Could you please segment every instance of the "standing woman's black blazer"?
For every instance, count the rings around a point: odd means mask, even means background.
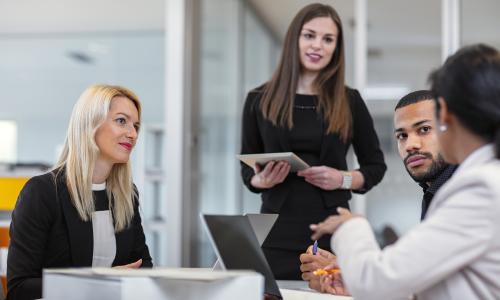
[[[343,142],[338,134],[329,134],[324,136],[320,153],[320,164],[342,170],[347,170],[346,154],[352,144],[360,166],[358,170],[363,174],[365,183],[362,189],[353,192],[365,193],[381,181],[386,170],[384,159],[372,119],[365,104],[358,91],[346,87],[347,94],[352,114],[353,125],[351,137],[347,142]],[[260,87],[248,94],[243,112],[242,135],[242,154],[259,153],[288,152],[292,151],[288,141],[289,130],[285,128],[274,126],[270,121],[265,119],[259,107],[262,93]],[[269,189],[258,189],[252,186],[250,182],[255,173],[253,169],[242,163],[241,172],[244,183],[253,192],[262,192],[263,207],[278,214],[290,190],[288,176],[284,182]],[[321,190],[323,201],[326,208],[335,207],[351,198],[351,192],[346,190],[335,190],[331,191]],[[322,128],[327,128],[326,123]]]
[[[10,229],[10,242],[7,265],[8,292],[7,299],[33,299],[42,297],[42,268],[88,267],[92,266],[93,248],[93,232],[92,223],[82,221],[71,201],[63,174],[59,175],[56,183],[53,171],[46,174],[32,178],[26,183],[19,196],[12,217]],[[116,254],[113,266],[129,264],[142,258],[142,267],[152,267],[152,259],[146,244],[138,208],[138,199],[135,199],[134,216],[129,227],[119,233],[115,233],[116,243]]]

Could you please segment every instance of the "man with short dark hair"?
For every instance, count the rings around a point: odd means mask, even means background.
[[[419,90],[405,96],[396,104],[394,117],[395,137],[397,141],[398,151],[409,174],[423,189],[424,194],[422,201],[421,220],[423,220],[432,199],[438,190],[455,172],[457,166],[447,164],[440,154],[437,140],[435,114],[433,95],[429,90]],[[325,267],[335,261],[335,257],[331,252],[318,248],[318,255],[312,255],[310,246],[306,252],[300,255],[302,278],[307,281],[312,289],[320,290],[319,277],[312,274],[314,270]]]
[[[422,203],[421,220],[423,220],[432,199],[437,191],[452,175],[458,166],[447,164],[439,152],[439,148],[437,141],[435,115],[433,96],[431,92],[426,90],[419,90],[411,93],[403,97],[396,106],[394,115],[395,137],[397,141],[398,150],[406,169],[411,177],[423,188],[424,193]]]

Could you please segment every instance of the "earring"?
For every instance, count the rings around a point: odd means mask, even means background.
[[[442,133],[443,132],[447,131],[448,128],[447,125],[443,125],[445,124],[441,125],[440,124],[439,129]]]

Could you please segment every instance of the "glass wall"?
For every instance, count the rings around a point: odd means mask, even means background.
[[[259,203],[259,199],[241,200],[242,186],[239,170],[239,163],[235,156],[240,150],[241,111],[245,95],[248,90],[263,83],[270,77],[276,61],[275,49],[277,45],[273,38],[259,22],[255,14],[245,1],[227,0],[202,0],[201,5],[201,68],[199,144],[198,146],[200,166],[199,182],[199,211],[203,213],[226,214],[242,213],[244,211],[255,211],[255,205]],[[197,219],[192,221],[199,228],[195,243],[198,254],[192,264],[196,266],[211,266],[215,259],[205,231]]]
[[[500,34],[499,36],[500,20],[498,13],[500,10],[500,1],[494,0],[461,0],[462,20],[461,24],[462,36],[461,34],[462,45],[467,45],[475,43],[485,43],[497,48],[498,50],[500,47]]]
[[[0,120],[8,120],[16,124],[16,163],[41,163],[50,166],[55,163],[64,142],[66,131],[73,106],[84,89],[94,83],[102,83],[127,86],[138,94],[143,104],[143,128],[138,141],[137,149],[143,148],[142,143],[148,134],[149,126],[163,123],[164,49],[164,33],[160,31],[138,31],[140,32],[74,33],[48,33],[0,35],[0,79],[2,90]],[[140,192],[147,238],[155,263],[163,260],[157,231],[151,223],[155,218],[155,214],[152,192],[146,186],[146,182],[139,179],[145,171],[145,166],[140,162],[141,150],[135,150],[132,157],[134,177]]]
[[[238,117],[240,117],[244,99],[249,91],[264,84],[272,75],[281,55],[281,48],[276,40],[272,36],[269,30],[256,15],[253,10],[248,8],[244,12],[244,56],[243,97],[241,98]],[[242,211],[245,213],[256,213],[260,211],[261,198],[260,194],[256,194],[249,191],[243,184],[239,184],[239,188],[241,192],[240,199],[242,202]],[[241,178],[238,173],[239,183],[242,183]],[[240,147],[239,139],[238,141],[238,147]],[[237,127],[240,128],[240,123]]]
[[[384,226],[389,225],[399,234],[403,233],[419,221],[422,195],[422,190],[408,175],[403,165],[402,160],[397,151],[396,142],[393,136],[393,114],[395,105],[400,98],[409,92],[427,87],[427,77],[431,70],[439,66],[441,62],[441,2],[432,0],[415,1],[405,0],[381,0],[379,1],[368,1],[368,33],[367,88],[364,93],[365,99],[375,121],[375,125],[382,145],[388,169],[382,182],[367,195],[367,217],[376,230],[380,231]]]

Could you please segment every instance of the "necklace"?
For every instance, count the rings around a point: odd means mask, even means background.
[[[294,108],[306,110],[307,109],[313,110],[317,108],[316,107],[315,105],[303,106],[305,105],[296,105],[295,103]]]

